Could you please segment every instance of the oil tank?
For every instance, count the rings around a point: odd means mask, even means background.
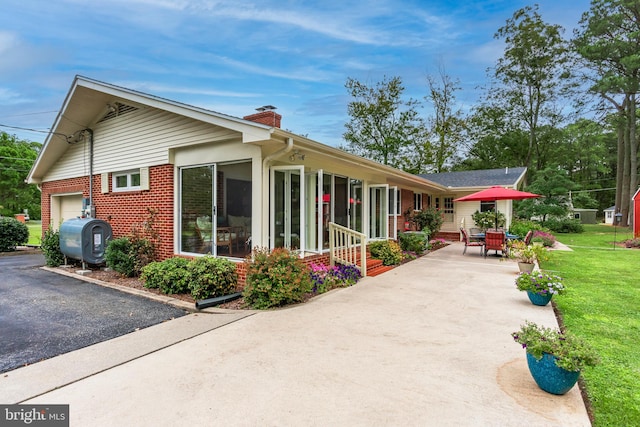
[[[110,224],[102,220],[91,218],[75,218],[63,222],[59,228],[60,250],[67,257],[91,264],[99,264],[104,263],[106,248],[112,237],[112,230]]]

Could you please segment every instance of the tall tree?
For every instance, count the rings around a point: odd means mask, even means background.
[[[577,51],[585,61],[588,67],[595,73],[596,79],[591,89],[611,104],[618,116],[617,124],[618,144],[618,170],[616,184],[616,207],[622,215],[621,225],[626,226],[632,214],[631,198],[638,186],[638,144],[637,131],[637,104],[636,97],[640,89],[640,3],[636,0],[592,0],[590,10],[584,13],[579,27],[574,34],[574,44]]]
[[[405,100],[402,96],[405,89],[400,77],[393,77],[389,79],[385,76],[382,81],[370,86],[352,78],[348,79],[345,86],[353,99],[348,105],[350,120],[345,126],[346,130],[343,136],[348,145],[345,149],[354,153],[393,167],[408,168],[413,172],[421,172],[426,150],[425,133],[424,125],[419,116],[417,109],[419,102],[412,99]],[[410,155],[413,151],[418,153],[418,164],[415,164],[415,156]]]
[[[575,184],[568,178],[566,172],[557,168],[548,168],[537,172],[533,181],[527,188],[527,190],[544,196],[538,199],[530,199],[524,200],[517,204],[516,211],[519,217],[523,218],[540,217],[543,224],[549,217],[562,218],[566,218],[569,211],[569,195],[570,191],[576,188]]]
[[[490,90],[489,97],[492,102],[500,105],[525,127],[529,137],[524,166],[530,167],[535,153],[540,150],[539,128],[543,125],[556,126],[563,118],[559,100],[567,95],[572,86],[570,70],[570,53],[568,42],[562,38],[563,29],[561,26],[548,24],[543,21],[536,6],[532,7],[528,6],[517,11],[495,34],[495,38],[504,39],[506,46],[504,54],[498,61],[494,71],[496,85]],[[543,166],[538,158],[537,170]]]
[[[465,159],[453,166],[457,170],[465,170],[488,169],[521,166],[525,164],[528,137],[526,133],[518,127],[504,109],[497,105],[482,104],[477,106],[467,120],[465,130],[465,139],[470,142]]]
[[[608,161],[609,140],[612,135],[606,131],[603,125],[597,122],[583,118],[566,126],[563,130],[563,143],[556,157],[556,163],[569,173],[568,177],[583,189],[595,189],[602,188],[603,179],[609,176],[611,172]]]
[[[429,94],[424,98],[434,106],[434,116],[429,119],[431,132],[436,138],[431,144],[433,151],[433,168],[436,173],[442,172],[451,167],[459,151],[465,124],[461,109],[456,108],[455,92],[460,90],[459,80],[453,79],[445,73],[444,69],[440,68],[438,78],[431,75],[427,76]]]
[[[10,216],[17,213],[21,213],[24,209],[28,209],[31,217],[40,218],[40,193],[35,186],[26,184],[25,180],[31,167],[37,156],[41,146],[39,143],[20,140],[15,137],[4,132],[0,132],[0,213]]]

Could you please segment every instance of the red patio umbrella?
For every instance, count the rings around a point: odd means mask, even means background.
[[[493,201],[497,202],[497,200],[518,200],[541,197],[540,195],[532,193],[506,188],[499,186],[494,186],[453,200],[458,202],[473,201]],[[496,229],[498,228],[497,203],[495,204],[496,218]]]

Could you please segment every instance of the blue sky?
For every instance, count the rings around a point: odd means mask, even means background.
[[[460,80],[461,90],[456,95],[460,107],[465,111],[475,104],[486,81],[487,71],[503,53],[504,45],[492,36],[517,9],[534,2],[515,0],[346,0],[305,1],[181,0],[3,0],[0,33],[0,124],[43,130],[50,128],[76,74],[239,117],[254,113],[256,108],[268,104],[275,105],[283,117],[281,127],[330,145],[341,145],[349,98],[343,84],[349,76],[372,85],[387,76],[401,76],[408,96],[421,100],[428,92],[427,75],[437,75],[441,66],[450,77]],[[545,22],[563,25],[568,37],[589,5],[589,0],[537,0]],[[43,142],[45,134],[2,127],[4,131],[24,139]],[[429,117],[430,111],[427,104],[422,113]]]

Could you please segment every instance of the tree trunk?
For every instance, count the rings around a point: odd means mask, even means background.
[[[629,126],[630,124],[629,141],[630,152],[629,159],[630,163],[629,192],[630,207],[629,208],[628,225],[633,224],[634,208],[632,198],[638,187],[638,148],[636,137],[636,94],[632,93],[630,97],[629,114]]]
[[[630,138],[631,124],[634,120],[630,120],[630,114],[635,114],[635,112],[630,112],[631,102],[626,102],[626,114],[624,138],[623,169],[623,173],[621,187],[621,199],[620,212],[622,215],[620,223],[620,226],[627,227],[629,223],[630,191],[630,154],[631,150],[630,147],[631,143]]]

